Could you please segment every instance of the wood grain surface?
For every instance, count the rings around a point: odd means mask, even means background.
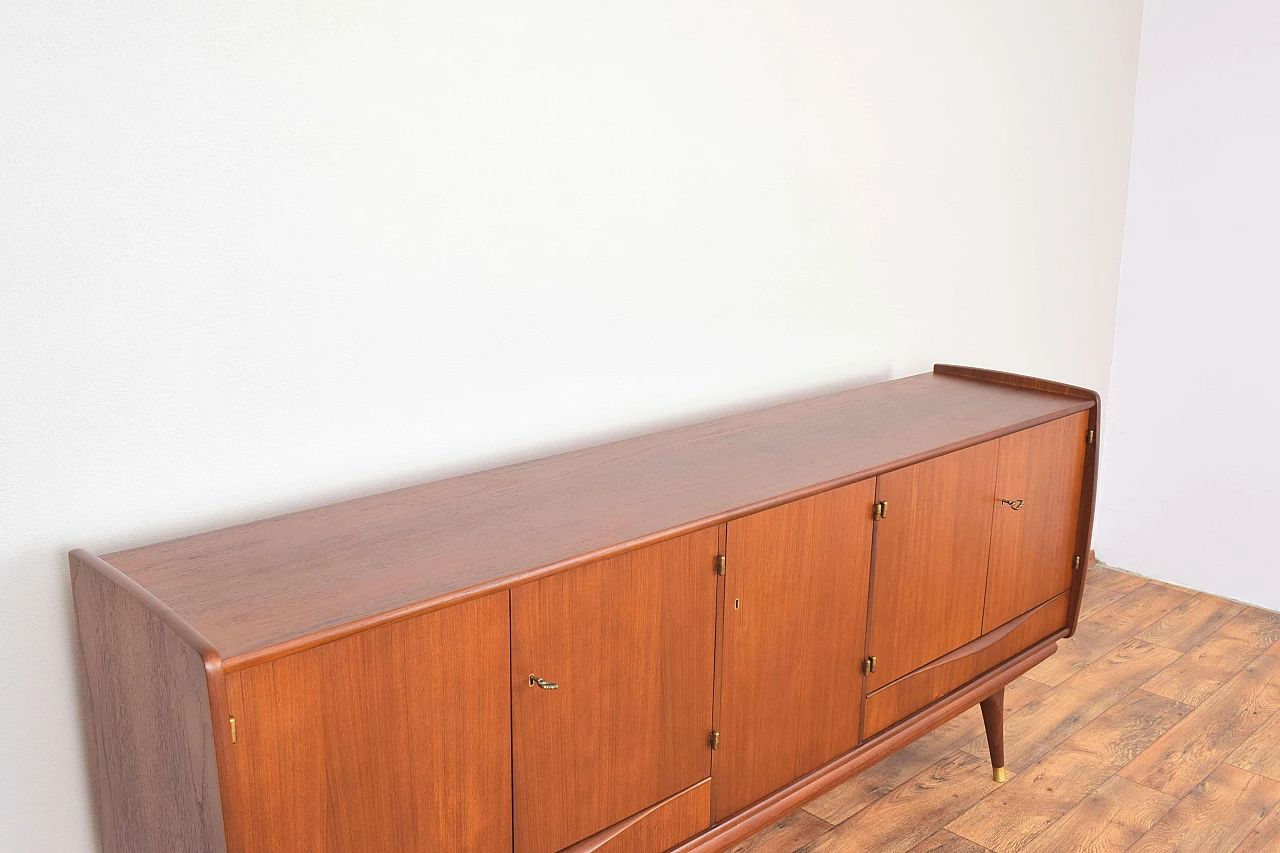
[[[651,853],[667,850],[710,826],[710,779],[705,780],[605,830],[564,849],[561,853]]]
[[[871,553],[874,480],[867,480],[730,522],[728,529],[723,662],[719,750],[715,752],[712,788],[713,816],[718,821],[852,749],[858,742],[867,597]]]
[[[1035,837],[1021,850],[1025,853],[1124,853],[1177,803],[1175,799],[1131,782],[1119,776],[1113,776],[1088,794],[1047,829]]]
[[[1059,684],[1083,669],[1130,637],[1148,642],[1144,637],[1150,633],[1148,629],[1187,601],[1191,594],[1155,584],[1146,584],[1089,617],[1087,628],[1079,640],[1063,648],[1054,660],[1037,669],[1036,678],[1050,685]]]
[[[1003,688],[980,702],[980,708],[983,718],[986,738],[988,746],[990,761],[993,769],[1003,769],[1005,765],[1004,722],[1005,715],[1004,692]]]
[[[1214,767],[1230,758],[1280,707],[1280,660],[1261,655],[1199,705],[1183,720],[1126,767],[1121,774],[1155,790],[1183,798]]]
[[[935,364],[934,369],[935,374],[967,378],[972,380],[1061,394],[1090,401],[1092,405],[1088,412],[1087,424],[1089,440],[1084,455],[1081,487],[1076,524],[1075,553],[1082,556],[1081,564],[1072,572],[1071,599],[1069,610],[1069,636],[1073,636],[1077,628],[1086,568],[1092,561],[1092,534],[1095,516],[1101,437],[1101,399],[1096,391],[1034,377],[959,365]]]
[[[996,490],[996,500],[1026,501],[1019,510],[997,503],[993,521],[983,631],[988,631],[1071,588],[1074,575],[1073,557],[1088,554],[1077,550],[1077,534],[1086,455],[1085,435],[1090,415],[1084,412],[1001,438],[999,442],[999,466]]]
[[[888,514],[876,523],[876,544],[867,653],[877,656],[877,670],[866,679],[869,693],[977,638],[981,634],[995,492],[998,443],[994,440],[879,476],[876,499],[887,502]]]
[[[940,757],[924,770],[868,807],[860,811],[806,848],[809,853],[833,853],[837,851],[868,850],[878,853],[907,853],[934,834],[936,826],[949,823],[997,787],[987,761],[962,752],[954,752]]]
[[[1069,598],[1064,594],[906,676],[866,697],[863,736],[872,735],[925,706],[1039,641],[1054,634],[1065,634]]]
[[[367,853],[372,850],[427,851],[454,849],[491,853],[511,850],[508,593],[503,592],[369,631],[227,675],[228,702],[238,725],[237,742],[230,747],[228,824],[236,853]]]
[[[231,670],[360,630],[379,621],[405,617],[471,595],[687,532],[1093,407],[1093,400],[1029,387],[929,373],[737,415],[109,555],[106,559],[146,588],[214,644]]]
[[[129,588],[128,580],[87,554],[74,553],[70,560],[77,625],[81,641],[89,716],[89,759],[98,795],[102,847],[105,853],[223,853],[226,849],[207,671],[200,638],[171,628],[160,604]]]
[[[1219,765],[1203,779],[1130,849],[1129,853],[1232,853],[1240,847],[1261,821],[1275,811],[1280,800],[1280,783],[1251,774],[1228,765]]]
[[[711,771],[712,700],[718,530],[710,528],[516,587],[511,592],[511,688],[516,853],[552,853],[607,828],[706,779]],[[559,685],[549,690],[530,685],[530,674]]]

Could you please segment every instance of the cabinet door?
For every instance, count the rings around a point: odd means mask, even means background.
[[[998,477],[983,632],[991,630],[1070,588],[1074,562],[1089,413],[1083,412],[999,438]],[[1017,510],[1000,500],[1022,502]]]
[[[876,671],[866,679],[869,693],[977,638],[981,634],[996,476],[997,442],[991,441],[882,475],[878,483],[878,498],[886,502],[886,516],[877,522],[867,654],[876,656]]]
[[[713,527],[513,588],[511,692],[513,715],[515,853],[552,853],[637,813],[705,779],[709,774],[715,627],[717,532]],[[531,683],[531,676],[558,686],[549,690]]]
[[[369,853],[373,851],[510,851],[509,652],[508,594],[503,592],[381,627],[227,675],[229,712],[237,719],[237,740],[230,748],[228,827],[232,853]]]
[[[712,785],[713,817],[718,821],[857,746],[862,695],[861,661],[864,647],[875,482],[867,480],[735,520],[728,525],[723,661],[719,725],[720,747],[715,753]]]

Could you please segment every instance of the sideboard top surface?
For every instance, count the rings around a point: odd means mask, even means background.
[[[473,594],[720,521],[1088,408],[1095,399],[933,372],[789,403],[107,555],[103,559],[130,577],[207,639],[225,660],[239,657],[242,664],[312,642],[339,629]]]

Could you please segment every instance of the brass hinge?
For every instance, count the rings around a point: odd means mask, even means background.
[[[722,576],[726,575],[727,569],[727,560],[725,555],[718,555],[716,558],[716,574]]]
[[[235,717],[231,716],[229,719],[230,725],[231,743],[237,743],[237,722]]]
[[[879,520],[887,517],[887,501],[879,501],[873,505],[873,520]]]
[[[877,659],[876,656],[870,656],[863,660],[863,671],[864,677],[876,672]]]
[[[1095,432],[1093,429],[1089,429],[1086,434],[1086,444],[1093,444],[1095,437]]]
[[[710,733],[710,746],[713,751],[719,749],[720,741],[720,734],[717,730]]]
[[[1074,557],[1073,564],[1073,569],[1078,570],[1081,564],[1081,557],[1077,555]]]

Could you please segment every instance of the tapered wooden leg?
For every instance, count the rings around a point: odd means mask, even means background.
[[[1004,718],[1004,687],[981,702],[981,707],[992,764],[994,782],[1005,782]]]

